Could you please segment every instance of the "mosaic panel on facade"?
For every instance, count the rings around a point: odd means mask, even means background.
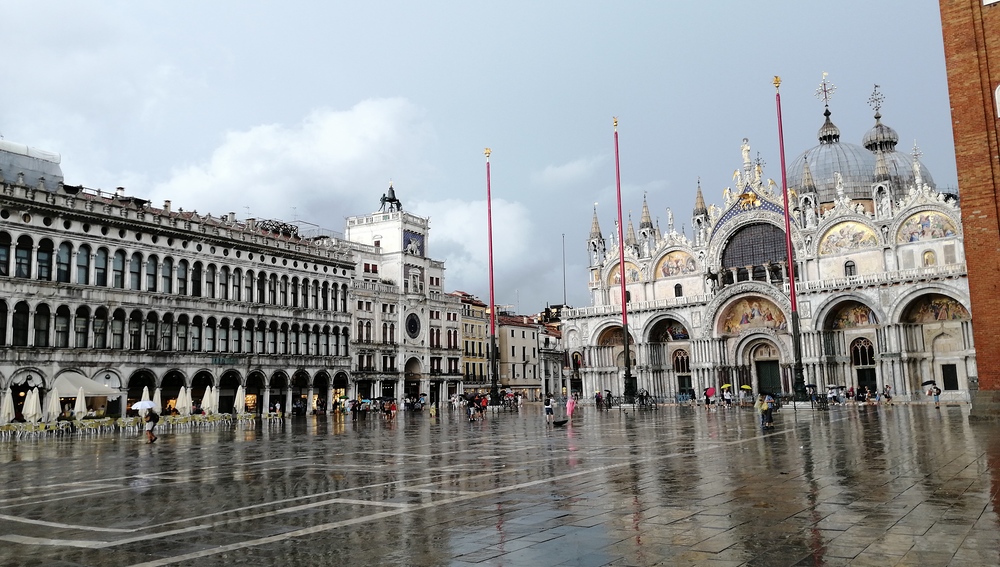
[[[879,324],[877,318],[873,310],[867,306],[860,303],[851,301],[846,303],[838,308],[831,317],[830,328],[836,330],[855,328],[862,327],[866,327]]]
[[[638,266],[630,262],[625,262],[625,271],[626,283],[633,283],[641,281],[641,273]],[[620,268],[617,264],[611,271],[608,278],[609,285],[620,285],[621,279],[621,273]]]
[[[961,303],[947,296],[936,294],[932,294],[917,299],[909,308],[906,320],[911,323],[931,323],[937,321],[943,321],[966,320],[971,319],[969,312]]]
[[[725,334],[738,334],[745,330],[757,328],[785,329],[787,324],[784,314],[774,303],[767,299],[759,297],[749,297],[735,301],[725,310],[720,318],[721,326],[721,332]]]
[[[910,216],[901,224],[897,234],[897,243],[917,242],[952,236],[956,235],[956,229],[950,218],[942,214],[929,211],[923,211]]]
[[[696,263],[693,257],[688,253],[681,251],[673,251],[666,255],[657,266],[656,273],[659,277],[669,277],[693,273],[697,271]]]
[[[818,250],[820,255],[832,255],[877,246],[878,240],[874,230],[862,223],[854,221],[840,223],[830,228],[823,236],[820,242]]]

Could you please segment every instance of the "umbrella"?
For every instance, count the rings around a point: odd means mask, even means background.
[[[154,411],[158,413],[162,412],[161,393],[161,388],[155,388],[153,395],[152,400],[154,404]]]
[[[202,411],[207,415],[211,413],[213,393],[212,385],[206,386],[206,388],[201,401],[200,404]]]
[[[22,409],[22,415],[27,422],[32,423],[37,422],[42,417],[40,404],[37,389],[33,388],[29,390]]]
[[[150,400],[140,400],[132,405],[131,409],[135,410],[139,410],[154,409],[154,403]]]
[[[53,422],[59,417],[62,412],[60,403],[60,399],[57,391],[53,389],[48,392],[45,405],[45,414],[43,418],[45,422]]]
[[[752,387],[749,385],[743,384],[745,385],[741,385],[740,388],[746,390],[752,390]]]
[[[245,413],[245,392],[244,388],[241,384],[237,389],[235,397],[234,406],[234,413],[238,414]]]
[[[2,400],[0,400],[0,425],[5,425],[13,420],[15,416],[12,394],[9,387],[7,387],[2,394]]]
[[[189,395],[185,386],[181,386],[175,402],[175,406],[180,416],[186,416],[190,415],[191,406],[191,402],[189,398]]]
[[[729,384],[724,384],[720,387],[723,389],[726,389],[731,387],[733,385]]]
[[[566,425],[566,423],[570,420],[566,419],[562,419],[564,420],[557,420],[553,421],[553,425],[556,427],[562,427]]]
[[[705,395],[710,397],[714,395],[716,391],[714,387],[710,387],[705,389]]]
[[[143,401],[151,401],[149,391],[147,386],[145,386],[144,385],[142,394],[140,400]]]
[[[87,409],[85,395],[83,387],[79,387],[76,398],[73,412],[75,418],[79,419],[87,413]]]
[[[936,385],[936,384],[935,380],[927,380],[922,382],[921,386]]]

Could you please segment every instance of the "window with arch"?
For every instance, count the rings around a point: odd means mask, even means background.
[[[929,267],[937,265],[935,252],[928,250],[923,253],[922,258],[922,263],[923,267]]]
[[[187,315],[180,315],[177,320],[175,333],[176,337],[176,348],[180,351],[188,351],[188,336],[189,320]]]
[[[120,289],[124,289],[125,283],[124,279],[126,258],[124,250],[117,250],[114,255],[112,265],[112,287]]]
[[[50,346],[50,333],[51,315],[49,307],[45,304],[40,304],[36,309],[34,319],[34,347],[46,347]]]
[[[53,246],[52,242],[46,238],[40,241],[37,252],[37,275],[36,279],[44,281],[52,281]]]
[[[5,232],[0,232],[0,277],[9,277],[10,273],[10,256],[12,240],[10,235]]]
[[[13,333],[12,342],[12,346],[28,346],[29,319],[30,315],[28,303],[22,301],[15,305],[12,321],[12,329]]]
[[[869,339],[863,337],[854,340],[851,344],[851,350],[852,364],[855,366],[873,366],[875,363],[875,356],[873,344]]]
[[[119,309],[114,312],[111,322],[111,349],[122,350],[124,347],[125,314],[123,310]]]
[[[70,324],[70,312],[67,306],[64,305],[57,308],[55,320],[55,339],[54,346],[58,348],[69,348]]]
[[[192,269],[191,286],[191,295],[194,297],[202,297],[202,284],[203,270],[201,262],[195,262]]]
[[[94,341],[94,349],[104,349],[108,347],[107,333],[108,327],[108,313],[106,308],[101,307],[96,310],[93,323]]]
[[[108,286],[108,262],[109,258],[108,251],[103,248],[99,248],[95,256],[95,286],[105,287]]]
[[[674,287],[674,296],[677,297],[683,297],[683,289],[681,284],[676,284]]]
[[[72,250],[72,246],[68,243],[64,242],[59,247],[56,256],[56,281],[62,283],[70,283],[70,278]]]
[[[74,326],[74,348],[87,348],[88,344],[88,332],[90,324],[89,315],[89,308],[82,306],[77,308],[75,315]]]
[[[255,276],[253,272],[248,270],[245,274],[245,292],[243,298],[244,301],[250,302],[254,302],[254,291],[253,286],[255,281]]]
[[[179,260],[177,267],[177,273],[176,277],[177,285],[177,295],[187,295],[188,291],[188,264],[187,260]]]
[[[91,250],[88,245],[81,245],[77,251],[76,260],[76,284],[85,285],[89,284],[90,262]]]
[[[132,256],[129,263],[129,285],[128,289],[137,291],[141,290],[142,255],[136,251]]]
[[[280,288],[279,292],[280,296],[280,300],[279,304],[282,306],[288,306],[288,286],[289,284],[287,276],[282,276],[280,283]]]
[[[168,294],[173,292],[172,280],[173,278],[173,263],[172,259],[168,257],[163,259],[161,274],[162,274],[161,281],[160,291]]]
[[[230,299],[230,271],[227,266],[223,266],[219,271],[219,298],[225,300]]]
[[[848,277],[857,275],[857,270],[856,265],[854,261],[849,260],[844,263],[844,276]]]
[[[240,269],[234,269],[231,277],[232,285],[232,292],[231,299],[237,301],[241,300],[243,290],[242,277],[242,273]]]
[[[202,351],[202,341],[203,319],[199,316],[194,317],[190,328],[191,346],[191,350],[198,352]]]
[[[152,255],[147,258],[146,265],[146,290],[154,293],[157,289],[158,281],[158,259],[156,255]]]
[[[292,307],[299,307],[299,282],[298,278],[292,278],[291,283],[291,291]]]
[[[210,264],[206,267],[205,274],[205,297],[216,299],[217,294],[216,287],[216,276],[217,270],[215,264]],[[207,333],[206,338],[207,340]]]
[[[268,286],[266,273],[260,272],[257,276],[257,302],[261,304],[266,303],[267,292]]]
[[[672,355],[672,365],[675,372],[680,373],[690,373],[690,359],[687,351],[683,349],[677,349]]]
[[[32,238],[26,236],[22,236],[17,239],[17,244],[15,248],[15,271],[14,276],[17,278],[31,278],[31,259],[33,244]]]
[[[128,338],[129,344],[128,348],[131,350],[142,350],[142,342],[143,338],[142,334],[143,326],[143,321],[142,314],[136,310],[130,316],[128,322]]]

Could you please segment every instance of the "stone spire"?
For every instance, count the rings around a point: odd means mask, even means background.
[[[706,204],[704,200],[699,177],[697,185],[696,198],[695,206],[693,212],[693,216],[703,215],[707,215],[707,209]]]
[[[653,225],[647,202],[645,194],[643,200],[641,219],[640,222],[640,230],[649,228],[650,230],[653,226]]]
[[[808,156],[805,156],[804,160],[803,169],[802,186],[800,189],[802,193],[815,192],[816,190],[816,186],[811,174],[811,170],[808,163]]]
[[[595,202],[594,207],[594,211],[592,221],[592,226],[589,237],[590,239],[601,238],[602,234],[600,229],[599,224],[596,208],[597,204]]]
[[[631,246],[636,246],[638,243],[635,231],[632,222],[631,214],[630,212],[627,228],[627,232],[625,236],[625,244]]]

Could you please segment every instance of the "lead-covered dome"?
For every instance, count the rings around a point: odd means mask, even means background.
[[[899,138],[895,130],[880,121],[880,115],[876,114],[876,124],[863,137],[864,146],[840,141],[840,130],[831,122],[829,108],[824,111],[825,121],[818,134],[820,144],[804,152],[791,161],[787,171],[788,185],[801,193],[809,189],[803,187],[805,166],[807,162],[811,179],[814,184],[819,204],[834,202],[837,196],[837,186],[836,173],[840,174],[843,181],[844,194],[854,200],[872,200],[872,186],[876,179],[876,152],[882,152],[890,180],[896,183],[900,191],[915,184],[914,156],[894,151]],[[921,165],[920,175],[923,183],[935,188],[931,174]]]

